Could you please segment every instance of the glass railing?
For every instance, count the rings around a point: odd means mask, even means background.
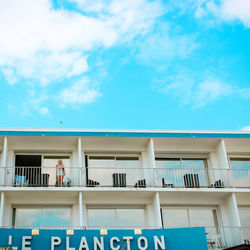
[[[26,187],[49,187],[47,186],[62,187],[82,186],[91,187],[105,187],[144,188],[148,187],[167,188],[228,188],[232,187],[239,188],[250,188],[250,169],[239,169],[235,170],[231,169],[212,169],[172,168],[113,168],[93,167],[86,169],[87,168],[70,167],[62,169],[59,169],[55,167],[16,167],[14,168],[0,168],[0,185],[3,186]]]

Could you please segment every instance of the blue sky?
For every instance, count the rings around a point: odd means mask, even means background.
[[[152,129],[250,130],[250,0],[244,0],[111,0],[53,0],[9,0],[0,2],[0,127],[59,128],[62,119],[64,128]]]

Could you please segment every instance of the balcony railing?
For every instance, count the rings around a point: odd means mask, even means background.
[[[176,188],[227,188],[231,187],[240,188],[250,188],[250,169],[216,169],[166,168],[158,168],[154,169],[150,168],[111,168],[95,167],[87,168],[69,167],[62,170],[55,167],[16,167],[14,168],[0,168],[0,185],[3,186],[28,187],[46,187],[50,186],[63,187],[81,186],[94,187],[122,187],[143,188],[147,187]]]
[[[244,243],[249,244],[250,240],[250,227],[219,227],[221,226],[215,227],[209,227],[205,226],[205,230],[206,234],[208,248],[211,249],[222,249],[239,245]],[[168,228],[170,227],[166,227],[164,228]]]

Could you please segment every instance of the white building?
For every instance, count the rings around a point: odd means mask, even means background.
[[[212,249],[218,249],[250,242],[250,132],[181,131],[82,130],[48,129],[0,129],[0,154],[1,158],[0,177],[1,200],[0,207],[0,226],[10,228],[26,227],[37,228],[55,227],[100,229],[107,228],[144,228],[205,227],[208,247]],[[58,164],[61,159],[62,163]]]

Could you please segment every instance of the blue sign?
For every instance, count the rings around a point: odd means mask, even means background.
[[[109,230],[101,234],[100,230],[73,230],[67,233],[67,230],[49,230],[43,229],[37,230],[33,230],[33,235],[31,229],[0,229],[0,247],[9,247],[10,249],[21,250],[44,250],[48,249],[53,250],[138,250],[197,250],[208,250],[207,245],[205,231],[204,227],[198,228],[186,228],[164,229],[147,229],[136,232],[133,230]]]

